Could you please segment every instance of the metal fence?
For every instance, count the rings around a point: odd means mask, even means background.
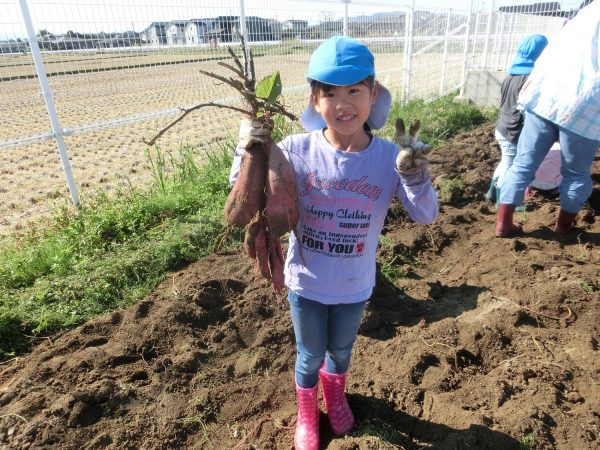
[[[236,31],[244,32],[254,52],[258,78],[279,69],[283,80],[285,102],[298,114],[307,101],[307,86],[304,76],[311,52],[328,36],[345,34],[365,41],[375,55],[378,78],[403,102],[416,98],[430,99],[461,89],[468,69],[506,70],[521,37],[531,33],[545,33],[551,40],[569,13],[547,3],[545,11],[537,7],[517,8],[502,6],[502,2],[464,0],[462,9],[429,6],[433,1],[303,0],[221,0],[199,2],[191,0],[128,0],[124,2],[100,2],[96,0],[0,0],[0,199],[0,234],[10,232],[47,213],[57,204],[82,203],[99,188],[110,191],[126,181],[140,185],[150,178],[144,142],[176,117],[182,108],[210,101],[232,104],[239,101],[235,91],[200,74],[199,69],[224,73],[218,62],[227,58],[226,46],[236,46]],[[226,109],[199,109],[167,133],[158,143],[165,151],[174,151],[184,142],[204,152],[235,132],[239,116]]]

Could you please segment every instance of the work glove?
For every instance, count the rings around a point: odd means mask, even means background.
[[[242,148],[247,150],[254,144],[259,143],[264,145],[271,140],[272,127],[273,127],[272,121],[266,121],[253,118],[245,117],[241,119],[240,127],[238,148]]]
[[[422,142],[417,139],[420,126],[420,121],[414,118],[411,123],[408,134],[406,134],[405,127],[403,120],[399,118],[395,122],[396,132],[396,136],[395,140],[399,147],[400,151],[396,160],[396,171],[400,177],[402,182],[406,186],[411,186],[423,183],[429,179],[428,165],[429,163],[428,156],[432,150],[431,146]]]

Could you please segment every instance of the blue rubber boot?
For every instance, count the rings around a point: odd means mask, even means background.
[[[497,192],[497,179],[495,178],[491,180],[489,188],[485,195],[485,198],[494,203],[496,203],[498,199]]]

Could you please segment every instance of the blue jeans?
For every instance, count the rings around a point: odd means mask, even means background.
[[[593,187],[591,179],[591,167],[600,142],[595,140],[589,139],[566,130],[528,110],[525,114],[524,126],[518,141],[517,154],[510,169],[503,182],[500,197],[500,203],[505,204],[520,205],[523,200],[526,187],[534,180],[536,172],[550,149],[556,140],[560,140],[561,152],[561,174],[563,178],[560,187],[560,195],[561,209],[567,212],[575,213],[580,211],[591,194]]]
[[[501,152],[501,159],[493,174],[493,179],[496,180],[496,185],[501,188],[506,174],[512,165],[517,153],[517,145],[512,143],[505,138],[501,133],[496,130],[494,136],[499,145]]]
[[[318,372],[325,360],[326,372],[340,374],[345,373],[349,368],[352,350],[360,325],[366,301],[348,304],[327,305],[307,299],[290,291],[288,297],[296,341],[297,353],[295,368],[295,375],[296,381],[302,388],[312,388],[318,383]]]

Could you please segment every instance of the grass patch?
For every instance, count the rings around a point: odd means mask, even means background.
[[[525,435],[524,435],[520,442],[520,450],[530,450],[532,447],[535,441],[535,433],[531,432]]]
[[[382,235],[379,238],[380,251],[378,255],[379,269],[381,275],[385,281],[393,285],[400,279],[406,275],[404,267],[407,265],[413,267],[418,267],[421,263],[418,257],[413,256],[404,245],[395,243],[388,236]]]
[[[141,300],[162,280],[167,272],[177,269],[213,251],[224,231],[223,207],[229,190],[228,179],[233,143],[229,142],[209,155],[204,155],[202,165],[197,165],[193,159],[198,156],[190,147],[182,147],[178,155],[167,154],[156,148],[147,151],[152,164],[154,181],[147,189],[124,188],[116,195],[99,194],[76,215],[63,211],[57,214],[52,222],[31,230],[28,235],[7,242],[0,251],[0,359],[11,357],[27,350],[36,337],[69,328],[97,315]],[[235,231],[224,245],[230,245],[241,236]]]
[[[393,139],[395,132],[394,125],[396,118],[401,117],[407,125],[414,117],[421,120],[421,126],[419,136],[421,140],[435,147],[439,147],[449,139],[458,134],[473,129],[486,122],[495,119],[497,115],[497,110],[484,111],[475,105],[458,103],[453,101],[457,93],[453,93],[429,102],[420,99],[412,100],[403,106],[398,100],[392,104],[387,125],[381,131],[381,135],[389,139]]]
[[[404,262],[399,255],[394,252],[393,242],[385,235],[381,235],[379,238],[379,242],[381,247],[380,258],[380,272],[383,278],[392,285],[395,285],[396,281],[404,276],[405,274],[401,266]]]
[[[591,294],[595,292],[596,289],[594,285],[591,281],[587,280],[581,280],[580,283],[581,288],[587,293]]]
[[[461,198],[465,188],[464,182],[460,176],[451,178],[442,175],[435,180],[436,187],[438,190],[438,194],[440,202],[451,203],[457,201]]]

